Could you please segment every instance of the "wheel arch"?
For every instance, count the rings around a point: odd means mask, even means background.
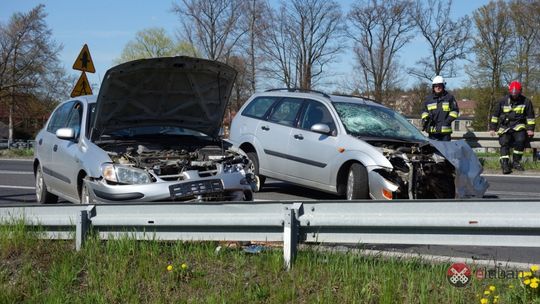
[[[347,180],[350,168],[352,164],[357,163],[358,163],[366,167],[366,165],[362,162],[358,160],[354,159],[350,159],[342,164],[340,168],[338,170],[336,177],[336,186],[337,194],[340,195],[345,195]]]

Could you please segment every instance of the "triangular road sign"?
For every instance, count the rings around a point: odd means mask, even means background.
[[[70,96],[73,97],[85,95],[90,95],[93,93],[86,75],[83,71],[73,90]]]
[[[95,68],[88,48],[87,44],[84,44],[84,45],[72,68],[76,70],[80,70],[80,71],[93,73],[95,72]]]

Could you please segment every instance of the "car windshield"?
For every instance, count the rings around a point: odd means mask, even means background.
[[[372,138],[388,138],[405,140],[424,141],[426,140],[425,136],[414,126],[402,116],[390,109],[378,106],[353,103],[337,102],[334,105],[341,120],[346,129],[347,133],[357,137]]]
[[[211,137],[201,132],[185,128],[165,126],[146,126],[142,127],[136,127],[117,130],[109,131],[102,135],[102,139],[108,137],[124,137],[122,138],[131,137],[139,137],[158,136],[163,135],[186,136],[190,136],[201,137],[207,139],[211,139]]]

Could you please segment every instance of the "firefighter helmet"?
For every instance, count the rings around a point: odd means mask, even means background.
[[[438,75],[434,77],[432,81],[432,85],[440,84],[445,85],[445,82],[443,77]]]
[[[520,94],[521,94],[522,88],[521,83],[517,81],[512,81],[509,86],[509,91],[510,95],[516,96]]]

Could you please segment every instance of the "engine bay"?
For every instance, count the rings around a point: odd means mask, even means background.
[[[101,148],[107,152],[112,161],[116,164],[131,166],[146,170],[153,176],[166,181],[182,180],[201,177],[209,177],[238,166],[245,168],[249,163],[249,159],[226,146],[219,146],[218,143],[197,144],[191,143],[179,145],[171,145],[148,141],[144,142],[136,141],[111,144],[101,144]]]
[[[382,169],[375,170],[383,177],[399,186],[399,188],[395,194],[397,199],[432,199],[455,198],[456,194],[455,187],[455,168],[445,157],[441,155],[437,149],[428,143],[411,143],[384,141],[370,141],[370,144],[379,148],[383,154],[390,162],[393,166],[393,170],[389,171]]]

